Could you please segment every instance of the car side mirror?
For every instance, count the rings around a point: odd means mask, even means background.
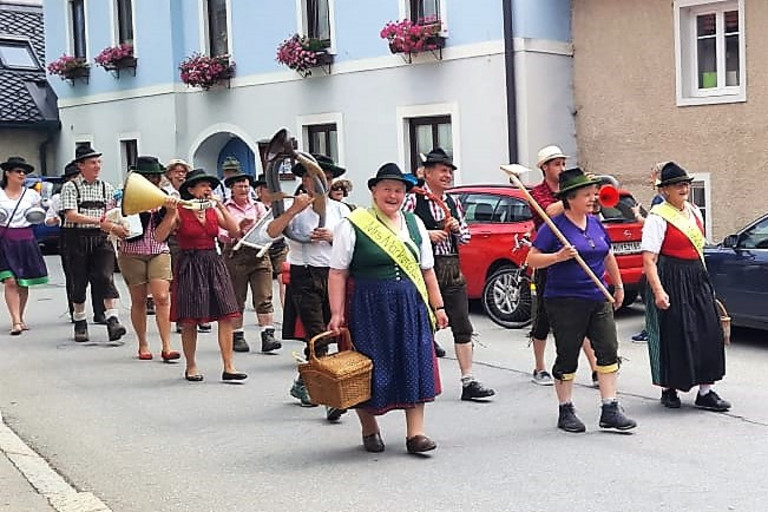
[[[726,248],[736,248],[738,243],[738,235],[729,235],[724,238],[724,239],[722,243],[722,246]]]

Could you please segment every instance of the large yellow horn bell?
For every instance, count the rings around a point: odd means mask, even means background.
[[[168,196],[160,189],[140,174],[135,172],[130,172],[124,182],[122,204],[122,215],[125,216],[148,211],[163,205]]]

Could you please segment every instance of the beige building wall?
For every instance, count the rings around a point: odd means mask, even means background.
[[[23,129],[16,129],[10,130],[0,130],[0,161],[4,161],[11,156],[20,156],[26,159],[26,161],[35,167],[35,174],[41,175],[41,164],[39,156],[39,146],[47,137],[47,133]],[[61,175],[63,171],[51,167],[53,160],[52,155],[56,145],[55,140],[48,145],[48,175]]]
[[[745,0],[747,89],[746,103],[677,107],[676,103],[674,17],[673,0],[573,0],[574,87],[577,137],[581,165],[592,172],[613,174],[646,205],[654,193],[648,184],[649,170],[655,161],[673,160],[692,173],[710,173],[712,233],[717,242],[768,209],[768,56],[768,31],[763,30],[768,20],[768,0]]]

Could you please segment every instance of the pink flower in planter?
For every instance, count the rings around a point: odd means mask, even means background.
[[[207,90],[220,81],[231,78],[235,68],[235,63],[226,55],[213,57],[195,53],[179,64],[180,78],[185,84],[195,87],[200,87]]]
[[[326,54],[327,41],[312,39],[298,34],[294,34],[289,38],[285,40],[278,46],[276,56],[276,61],[296,71],[305,77],[311,76],[311,68],[318,66],[320,56]]]
[[[125,43],[114,47],[109,47],[105,48],[94,58],[94,62],[98,65],[107,68],[114,66],[124,59],[131,57],[133,57],[133,45]]]
[[[391,53],[408,53],[408,54],[437,49],[440,45],[436,42],[435,37],[441,30],[442,26],[437,18],[423,19],[419,23],[415,23],[408,19],[402,20],[398,22],[388,22],[380,32],[380,37],[388,41]]]
[[[70,78],[72,75],[80,70],[86,70],[90,67],[84,58],[76,57],[69,55],[63,54],[60,58],[49,63],[47,67],[48,72],[53,75],[58,75],[65,79]]]

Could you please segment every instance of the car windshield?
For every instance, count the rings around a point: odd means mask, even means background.
[[[603,223],[626,223],[635,222],[635,217],[631,208],[635,206],[636,202],[631,195],[623,195],[616,206],[612,207],[601,207],[601,213]]]

